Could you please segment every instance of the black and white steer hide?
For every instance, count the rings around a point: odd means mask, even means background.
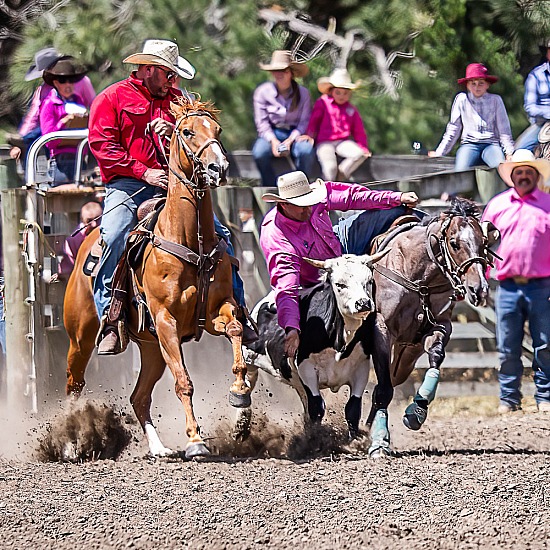
[[[320,261],[307,259],[311,264],[325,271],[323,279],[318,285],[300,291],[300,344],[296,359],[286,357],[284,350],[284,330],[279,326],[273,291],[256,305],[251,315],[258,324],[259,340],[242,349],[248,372],[248,380],[253,390],[260,369],[295,388],[299,395],[304,409],[305,421],[320,422],[324,415],[325,405],[320,390],[329,388],[336,393],[344,384],[350,387],[350,397],[345,408],[345,416],[351,437],[355,437],[358,433],[362,407],[362,397],[368,381],[374,333],[375,317],[372,290],[373,274],[371,266],[385,255],[386,251],[372,256],[343,255],[337,258]]]

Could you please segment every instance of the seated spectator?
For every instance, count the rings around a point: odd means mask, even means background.
[[[274,157],[291,156],[297,169],[309,176],[314,158],[313,147],[305,133],[311,112],[311,103],[309,91],[305,87],[298,85],[295,79],[307,75],[309,69],[305,64],[292,60],[290,51],[277,50],[273,52],[270,64],[259,64],[260,68],[271,73],[274,81],[263,83],[256,88],[253,98],[254,115],[258,138],[254,144],[252,153],[260,172],[263,186],[276,186],[276,176],[272,163]]]
[[[539,49],[542,55],[541,63],[533,69],[529,74],[525,82],[524,103],[524,108],[529,118],[530,126],[518,137],[516,147],[518,149],[527,149],[534,151],[538,144],[538,138],[539,132],[544,124],[550,120],[550,38],[546,38],[539,42]]]
[[[510,159],[514,150],[514,146],[509,119],[502,99],[499,95],[488,93],[489,86],[498,81],[498,77],[488,74],[487,68],[480,63],[474,63],[467,66],[465,78],[458,79],[458,84],[466,84],[467,93],[461,92],[456,96],[452,107],[450,119],[442,139],[436,150],[428,153],[429,157],[440,157],[448,154],[461,135],[461,144],[456,153],[455,166],[455,171],[464,171],[483,162],[491,168],[496,168],[500,163]]]
[[[84,105],[84,101],[75,91],[75,83],[82,79],[86,73],[86,69],[80,65],[70,56],[65,56],[60,58],[43,73],[44,81],[53,88],[43,102],[40,109],[40,126],[43,134],[74,128],[85,128],[87,124],[87,109]],[[65,183],[70,183],[74,181],[75,165],[77,146],[67,144],[60,140],[48,142],[47,146],[52,157],[51,168],[54,186]]]
[[[8,142],[17,146],[16,150],[11,153],[12,158],[17,158],[21,155],[21,162],[25,162],[27,150],[34,141],[42,135],[40,127],[40,107],[44,99],[51,93],[52,86],[43,81],[35,91],[32,97],[28,110],[24,116],[18,131],[17,141],[14,135]],[[55,48],[49,47],[38,51],[34,57],[34,62],[30,67],[25,76],[25,81],[31,81],[42,78],[44,70],[57,61],[61,57]],[[84,106],[89,108],[95,96],[95,92],[92,83],[88,77],[84,76],[81,80],[75,83],[75,93],[81,97]]]
[[[346,69],[338,68],[328,77],[324,77],[318,80],[318,88],[322,95],[315,103],[306,134],[315,140],[317,156],[322,170],[323,178],[328,181],[348,181],[353,173],[371,154],[368,148],[366,131],[357,108],[350,103],[352,94],[357,85],[351,81],[351,77]],[[344,159],[338,164],[338,158]]]
[[[62,280],[68,279],[74,267],[76,256],[81,245],[87,235],[95,228],[99,226],[100,222],[98,218],[102,215],[103,211],[102,205],[95,201],[89,201],[83,205],[80,211],[80,222],[76,232],[66,238],[63,249],[61,260],[58,265],[58,278]]]

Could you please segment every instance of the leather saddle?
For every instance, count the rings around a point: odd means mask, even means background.
[[[371,243],[371,254],[384,250],[390,242],[393,239],[398,235],[409,230],[420,222],[420,218],[413,214],[405,214],[405,215],[398,217],[391,225],[388,230],[381,234],[374,237]]]

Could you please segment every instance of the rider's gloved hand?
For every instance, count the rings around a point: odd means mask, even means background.
[[[401,202],[404,206],[405,205],[413,207],[416,206],[419,200],[418,197],[415,192],[404,192],[401,196]]]
[[[150,184],[161,188],[165,190],[168,188],[168,176],[164,170],[156,169],[147,169],[142,178],[144,181]]]
[[[159,117],[150,122],[149,125],[151,130],[156,133],[160,136],[171,136],[174,130],[174,126],[171,122]]]

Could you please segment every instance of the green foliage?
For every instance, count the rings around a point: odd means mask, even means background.
[[[389,68],[398,87],[398,100],[393,100],[385,93],[372,52],[366,47],[352,53],[347,64],[353,79],[364,81],[364,86],[355,92],[353,99],[363,116],[372,148],[377,153],[409,153],[412,141],[422,141],[429,149],[436,146],[445,127],[454,97],[460,89],[455,80],[463,76],[467,63],[482,62],[501,79],[490,90],[503,96],[516,135],[528,124],[523,109],[523,78],[538,59],[537,39],[549,35],[550,2],[506,0],[389,0],[291,0],[278,3],[286,11],[298,10],[316,14],[316,23],[325,26],[328,16],[338,14],[338,34],[355,29],[366,42],[382,47],[387,56],[396,51],[412,53],[412,57],[396,57]],[[206,100],[213,100],[220,109],[226,146],[230,149],[250,148],[255,136],[252,108],[252,95],[256,86],[270,77],[258,68],[258,62],[269,58],[271,51],[287,43],[288,36],[279,26],[271,37],[265,33],[258,18],[258,4],[252,0],[197,0],[185,3],[168,0],[52,0],[48,10],[25,25],[22,31],[23,39],[11,63],[10,86],[15,109],[22,110],[37,82],[24,82],[24,75],[38,49],[52,45],[62,52],[74,55],[90,67],[90,76],[97,90],[126,77],[131,69],[121,61],[132,52],[139,51],[145,38],[162,38],[175,40],[184,56],[198,69],[196,79],[181,83]],[[335,50],[328,46],[310,64],[310,75],[303,81],[315,99],[319,96],[315,80],[330,73],[337,57]]]

